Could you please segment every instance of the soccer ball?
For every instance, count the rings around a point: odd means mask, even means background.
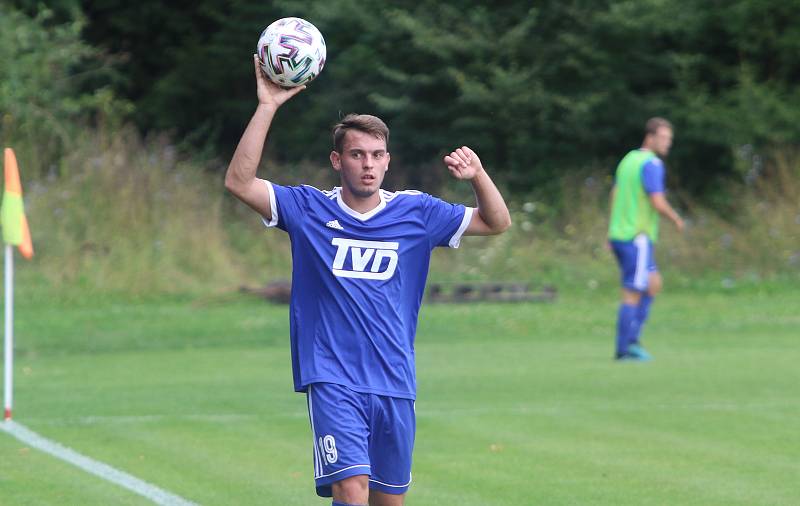
[[[319,30],[312,24],[304,19],[293,17],[279,19],[272,23],[261,33],[257,46],[257,52],[262,69],[267,77],[276,84],[285,87],[296,87],[307,83],[317,77],[324,67],[326,56],[326,47],[324,39]]]

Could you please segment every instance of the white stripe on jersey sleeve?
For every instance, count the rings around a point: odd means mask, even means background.
[[[464,217],[463,218],[461,224],[455,233],[451,238],[448,244],[450,248],[457,248],[460,246],[460,242],[461,238],[469,225],[471,221],[475,208],[469,207],[465,207]]]
[[[278,213],[276,200],[274,190],[272,185],[269,181],[265,181],[268,189],[270,201],[271,220],[268,221],[264,216],[261,216],[263,224],[267,227],[275,227],[278,223]]]
[[[322,194],[326,196],[327,198],[332,199],[336,196],[336,188],[335,186],[333,190],[322,190],[312,185],[304,184],[300,185],[302,186],[310,188],[311,188]]]
[[[388,203],[389,202],[399,195],[410,195],[421,196],[423,193],[417,190],[400,190],[395,192],[391,192],[386,190],[380,189],[381,192],[385,201]]]

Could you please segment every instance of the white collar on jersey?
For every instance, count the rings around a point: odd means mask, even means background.
[[[361,213],[350,208],[344,201],[341,194],[341,187],[335,187],[336,197],[337,202],[340,208],[349,215],[361,221],[366,221],[375,215],[386,207],[386,202],[384,198],[384,191],[381,189],[378,190],[380,201],[376,207],[365,213]]]

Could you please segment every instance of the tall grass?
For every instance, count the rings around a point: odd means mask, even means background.
[[[234,214],[225,210],[225,195],[219,175],[211,175],[194,164],[180,159],[171,145],[164,139],[143,140],[133,131],[122,131],[112,136],[96,135],[85,139],[61,161],[61,176],[53,176],[29,184],[26,200],[37,255],[29,269],[39,274],[35,279],[61,289],[76,288],[136,293],[167,292],[183,293],[211,289],[231,289],[253,277],[246,257],[247,249],[258,244],[255,240],[236,246],[231,240],[236,234],[226,228]],[[244,227],[237,223],[233,228],[237,230]]]
[[[180,156],[166,138],[143,139],[134,131],[122,130],[113,134],[93,133],[72,142],[76,146],[61,160],[58,172],[34,181],[26,181],[26,204],[38,256],[21,267],[26,283],[63,292],[124,292],[129,294],[227,292],[244,285],[257,287],[273,279],[290,277],[289,241],[285,234],[276,230],[265,231],[256,215],[224,191],[222,183],[223,162],[214,170]],[[617,271],[606,241],[609,178],[590,171],[565,175],[561,182],[562,203],[555,208],[542,198],[510,198],[514,227],[499,238],[465,238],[459,251],[436,251],[430,277],[436,281],[479,280],[521,281],[591,290],[617,283]],[[800,156],[784,150],[750,184],[733,186],[728,190],[736,203],[735,212],[723,215],[684,198],[689,225],[684,235],[677,234],[668,222],[662,223],[662,236],[656,252],[660,266],[667,274],[667,284],[692,286],[699,280],[722,286],[773,279],[798,279],[800,266]],[[325,165],[269,168],[282,184],[311,182],[324,187],[336,180]],[[472,205],[469,184],[454,183],[444,189],[445,197]],[[25,159],[20,161],[25,176]]]

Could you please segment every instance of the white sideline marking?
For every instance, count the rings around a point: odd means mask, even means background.
[[[197,506],[196,504],[101,462],[96,461],[58,443],[47,439],[30,430],[24,426],[11,420],[7,420],[0,424],[0,428],[24,443],[108,481],[119,485],[160,505],[171,506]]]

